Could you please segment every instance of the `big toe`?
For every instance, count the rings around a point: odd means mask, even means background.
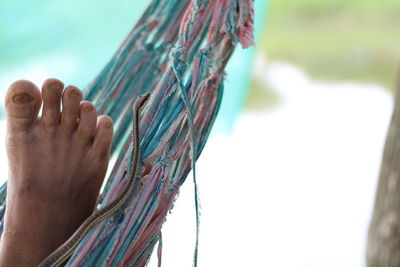
[[[13,83],[9,88],[6,95],[5,100],[5,104],[7,116],[8,126],[10,131],[17,132],[21,132],[28,131],[37,117],[39,111],[41,106],[42,101],[41,97],[40,92],[36,85],[29,81],[24,80],[20,80]]]

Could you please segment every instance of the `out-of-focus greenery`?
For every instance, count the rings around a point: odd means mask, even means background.
[[[279,95],[275,91],[270,88],[263,82],[257,79],[253,79],[251,83],[250,88],[245,103],[245,107],[247,111],[251,111],[255,112],[262,111],[275,107],[279,102]]]
[[[281,0],[271,1],[268,11],[268,18],[266,22],[262,40],[259,44],[259,48],[265,50],[270,60],[283,60],[295,63],[310,73],[313,78],[332,80],[346,80],[377,83],[392,89],[400,62],[400,0]]]

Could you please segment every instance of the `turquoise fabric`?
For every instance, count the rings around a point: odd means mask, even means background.
[[[253,17],[252,0],[215,1],[211,0],[153,0],[141,19],[115,54],[114,51],[132,25],[121,26],[127,17],[137,21],[127,10],[133,6],[137,14],[143,11],[137,4],[120,2],[121,6],[111,1],[81,2],[71,6],[71,1],[65,2],[40,1],[32,5],[26,1],[14,2],[6,1],[2,10],[1,47],[3,61],[0,71],[11,77],[10,72],[28,69],[30,60],[33,79],[57,77],[86,89],[85,98],[93,102],[100,112],[110,115],[115,123],[115,133],[112,154],[117,156],[117,161],[112,164],[113,169],[101,198],[100,205],[106,207],[126,189],[120,186],[131,180],[134,187],[128,186],[129,197],[111,215],[97,223],[82,237],[67,264],[73,266],[93,266],[99,264],[113,266],[117,263],[128,266],[144,266],[156,243],[161,241],[161,227],[178,194],[179,189],[192,168],[194,176],[197,232],[194,259],[196,267],[199,224],[199,215],[195,163],[205,144],[221,102],[225,67],[238,41],[245,47],[252,45]],[[236,53],[227,75],[233,82],[226,85],[219,130],[229,131],[242,105],[247,87],[252,56]],[[146,92],[152,93],[149,104],[138,125],[141,140],[134,144],[131,140],[132,105],[137,96]],[[144,176],[136,170],[145,165],[152,167],[148,176]],[[133,144],[136,151],[140,151],[140,157],[133,161]],[[89,87],[84,86],[102,69],[100,73]],[[4,202],[5,187],[1,187],[0,198]],[[54,257],[49,256],[50,263],[57,259],[57,250]],[[4,213],[4,203],[1,203],[0,214]],[[112,59],[105,64],[113,53]]]
[[[43,76],[56,77],[69,84],[73,84],[81,88],[85,88],[101,70],[111,57],[129,32],[147,5],[149,1],[115,0],[55,0],[0,0],[0,65],[1,89],[4,94],[8,84],[15,79],[26,78],[32,79],[31,75],[35,76],[35,65],[42,70]],[[243,105],[249,87],[251,66],[254,55],[255,49],[244,50],[237,50],[228,65],[224,99],[221,108],[214,130],[216,132],[231,132],[235,121]],[[255,0],[255,13],[256,39],[260,34],[260,30],[264,22],[267,0]],[[0,110],[0,115],[4,120],[4,111]]]
[[[94,225],[78,239],[79,243],[68,263],[72,266],[92,266],[95,262],[110,266],[120,263],[125,266],[144,266],[154,246],[161,238],[161,228],[167,214],[171,209],[181,186],[192,168],[195,188],[197,234],[199,229],[199,211],[195,171],[195,163],[205,144],[221,103],[226,64],[230,59],[236,45],[240,42],[244,48],[254,45],[253,34],[253,0],[154,0],[113,57],[87,89],[84,97],[93,102],[100,112],[110,115],[115,123],[114,145],[111,152],[119,158],[111,165],[113,169],[101,198],[100,205],[106,207],[113,207],[113,200],[122,195],[123,203]],[[138,96],[148,91],[152,95],[147,106],[140,119],[134,121],[139,130],[132,135],[132,104]],[[58,260],[60,255],[57,249],[43,265],[51,264]],[[147,174],[143,173],[141,166],[148,166],[151,171]],[[196,239],[194,265],[196,265],[198,237]],[[54,62],[62,67],[62,61]],[[225,91],[229,96],[229,88]]]
[[[234,54],[229,63],[226,70],[227,74],[227,77],[225,81],[225,91],[220,110],[215,124],[213,130],[214,133],[230,133],[233,131],[234,123],[242,110],[248,91],[250,85],[252,65],[256,50],[256,46],[245,50],[239,49],[235,50]],[[268,2],[267,0],[254,0],[255,10],[255,38],[257,43],[260,38],[265,20]]]

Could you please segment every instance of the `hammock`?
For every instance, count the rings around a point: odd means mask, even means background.
[[[85,91],[85,99],[92,101],[100,112],[111,116],[115,124],[115,133],[112,148],[111,172],[99,200],[98,208],[106,206],[119,196],[124,191],[129,177],[135,177],[135,183],[126,202],[113,213],[90,228],[66,262],[66,266],[145,266],[158,242],[158,255],[160,267],[162,243],[161,228],[188,174],[192,169],[195,188],[195,194],[197,233],[194,258],[194,266],[197,262],[197,254],[199,219],[199,210],[195,166],[195,162],[203,149],[220,106],[223,88],[224,69],[238,42],[245,48],[253,45],[253,0],[152,0],[141,18],[114,56],[98,76]],[[133,113],[132,107],[139,96],[146,93],[151,93],[150,100],[141,115],[138,126],[141,147],[133,147],[132,127]],[[2,231],[5,206],[6,184],[0,188],[1,211],[0,231]],[[137,173],[133,173],[132,164],[132,150],[140,150],[139,166]]]

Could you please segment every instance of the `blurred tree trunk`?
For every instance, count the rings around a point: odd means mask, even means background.
[[[391,122],[386,141],[376,196],[374,210],[369,230],[367,250],[367,267],[400,267],[400,79],[395,99],[395,106]]]

